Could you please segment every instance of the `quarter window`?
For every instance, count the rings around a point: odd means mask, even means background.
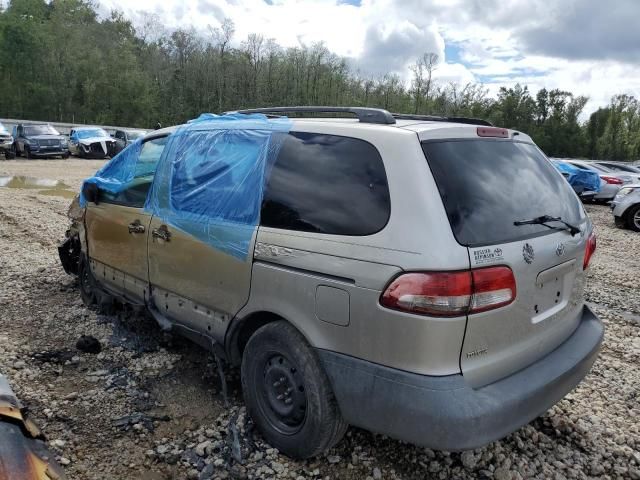
[[[376,148],[368,142],[355,138],[313,133],[292,132],[285,139],[278,156],[268,175],[261,213],[261,225],[282,229],[340,235],[369,235],[380,231],[387,223],[390,213],[390,199],[386,175],[382,159]]]

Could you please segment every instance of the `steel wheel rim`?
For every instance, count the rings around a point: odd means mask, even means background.
[[[286,356],[276,352],[271,352],[266,356],[261,372],[262,376],[258,381],[258,401],[261,412],[272,428],[285,435],[293,435],[299,432],[304,425],[307,414],[307,402],[306,391],[301,373],[295,364],[289,360]]]
[[[82,273],[80,279],[80,287],[85,294],[87,295],[91,295],[92,293],[92,289],[90,283],[90,274],[89,270],[87,266],[85,266],[82,271]]]

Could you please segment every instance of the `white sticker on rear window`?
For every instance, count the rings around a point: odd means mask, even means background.
[[[477,265],[489,263],[493,263],[504,260],[502,248],[480,248],[482,249],[472,250],[474,264]]]

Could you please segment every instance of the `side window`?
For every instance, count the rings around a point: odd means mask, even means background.
[[[390,215],[390,199],[386,175],[382,159],[376,148],[368,142],[353,138],[321,134],[292,132],[286,138],[268,177],[261,212],[261,225],[275,228],[328,234],[361,236],[374,234],[384,228]]]
[[[157,164],[167,142],[167,136],[149,140],[143,144],[135,164],[135,172],[134,179],[128,184],[126,188],[116,194],[112,194],[108,192],[101,192],[99,201],[137,208],[141,208],[144,206],[148,192],[152,184]]]
[[[121,131],[116,131],[115,134],[115,138],[117,139],[124,140],[124,133]]]
[[[206,132],[192,132],[185,138],[172,168],[171,197],[171,208],[201,220],[205,219],[243,224],[256,221],[259,215],[259,202],[255,201],[256,195],[262,183],[262,178],[255,160],[261,157],[268,141],[267,137],[256,138],[241,131],[228,130],[213,134]]]

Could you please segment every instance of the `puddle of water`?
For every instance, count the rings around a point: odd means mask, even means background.
[[[58,180],[48,179],[43,179],[34,177],[22,176],[0,176],[0,188],[27,189],[34,189],[39,191],[37,193],[50,196],[58,196],[66,198],[74,198],[75,192],[70,190],[70,186]]]

